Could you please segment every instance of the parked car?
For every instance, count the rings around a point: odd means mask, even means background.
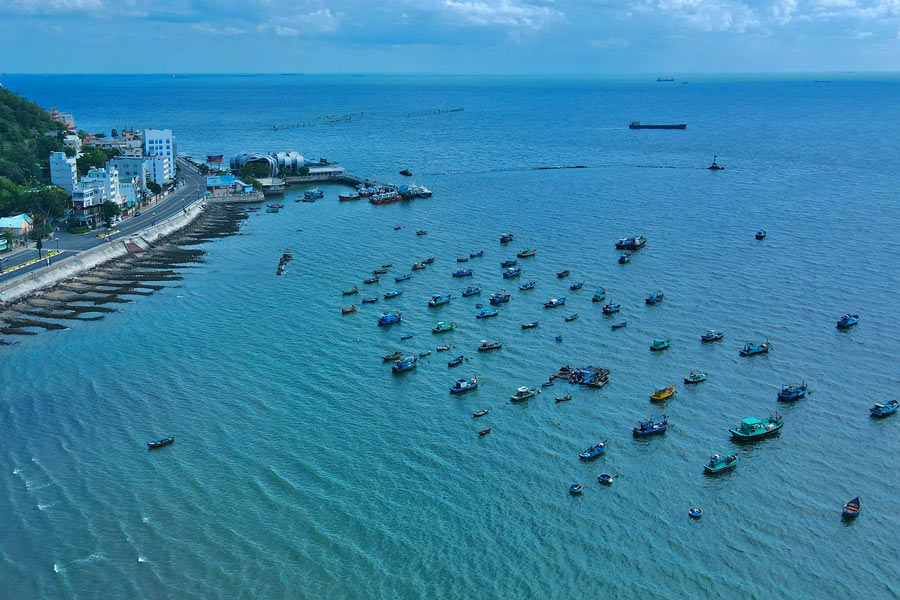
[[[137,217],[142,215],[142,211],[138,210],[134,213],[134,217]]]

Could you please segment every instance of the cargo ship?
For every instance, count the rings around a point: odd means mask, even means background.
[[[678,129],[682,130],[686,129],[687,124],[643,124],[639,121],[635,121],[629,124],[629,129]]]

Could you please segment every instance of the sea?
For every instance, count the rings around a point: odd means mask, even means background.
[[[332,75],[0,76],[0,83],[46,108],[72,111],[81,129],[171,128],[183,155],[290,151],[338,162],[350,173],[389,183],[425,184],[434,197],[389,205],[337,201],[341,186],[328,184],[317,203],[294,202],[303,187],[290,188],[278,213],[252,212],[237,234],[201,244],[204,262],[179,269],[183,278],[94,322],[66,322],[67,329],[17,337],[0,350],[0,593],[3,599],[108,598],[793,598],[897,598],[900,509],[896,472],[900,416],[870,419],[869,406],[898,396],[897,344],[900,339],[899,76],[873,74],[685,75],[661,84],[654,75],[583,77]],[[599,390],[563,383],[539,388],[562,365],[608,367],[611,383]],[[786,423],[774,438],[737,446],[728,432],[744,418],[777,415]],[[494,319],[475,319],[476,305],[503,288],[513,296]],[[662,437],[634,439],[633,425],[666,414],[671,427]],[[617,238],[641,234],[649,241],[626,265],[618,264]],[[737,467],[713,478],[702,471],[711,454],[737,452]],[[424,355],[417,369],[395,376],[382,354]],[[533,247],[520,279],[502,279],[500,262]],[[810,392],[794,404],[776,401],[781,385],[806,382]],[[458,397],[448,392],[455,379],[478,375],[480,389]],[[601,287],[622,312],[609,318],[590,297]],[[629,130],[634,121],[688,124],[683,130]],[[855,522],[842,521],[841,505],[859,495],[862,509]],[[594,462],[581,462],[578,453],[604,439],[608,451]],[[650,403],[649,393],[673,383],[678,393],[665,404]],[[741,358],[743,343],[769,341],[769,354]],[[436,261],[401,284],[392,279],[430,256]],[[843,313],[860,314],[859,326],[840,332],[834,325]],[[522,404],[508,400],[520,385],[543,391]],[[376,319],[386,310],[403,312],[399,325],[379,327]],[[451,303],[431,309],[426,302],[434,292],[452,293]],[[725,331],[724,341],[703,344],[699,336],[711,327]],[[176,443],[151,453],[145,442],[170,435]],[[361,281],[387,262],[390,273],[372,286]],[[274,273],[286,248],[295,256],[283,277]],[[682,385],[691,370],[709,374],[702,385]],[[480,340],[502,341],[500,351],[476,352]],[[654,338],[672,339],[667,352],[648,351]],[[457,324],[452,333],[431,334],[438,320]],[[567,306],[545,310],[543,302],[563,295]],[[461,289],[478,284],[484,294],[463,299]],[[651,307],[643,299],[658,289],[666,299]],[[450,277],[461,267],[474,269],[472,278]],[[599,473],[612,474],[613,486],[598,485]],[[725,171],[706,170],[715,155]],[[479,249],[485,256],[456,263]]]

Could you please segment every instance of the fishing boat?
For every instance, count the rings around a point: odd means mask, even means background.
[[[456,327],[454,322],[442,322],[438,322],[434,328],[432,328],[432,333],[436,334],[451,331]]]
[[[545,308],[553,308],[566,305],[566,300],[565,296],[560,298],[552,298],[543,304]]]
[[[700,519],[702,516],[702,511],[703,510],[698,507],[693,507],[689,509],[689,516],[694,519]]]
[[[385,268],[380,268],[372,271],[373,275],[383,275],[387,273],[387,269]]]
[[[405,274],[399,275],[395,277],[395,282],[400,282],[405,281],[411,279],[411,273],[409,273]]]
[[[412,338],[414,334],[412,333],[403,333],[405,334],[401,334],[400,339],[403,340],[411,339]]]
[[[457,264],[458,263],[464,263],[469,261],[469,257],[460,257],[456,259]]]
[[[650,347],[650,351],[659,351],[667,349],[671,346],[671,340],[667,338],[655,338]]]
[[[613,330],[622,328],[627,326],[627,322],[623,320],[623,322],[613,324],[611,327]]]
[[[592,298],[592,302],[598,303],[604,300],[606,296],[606,291],[604,288],[600,288],[595,290]]]
[[[512,267],[517,265],[517,259],[511,259],[509,260],[505,260],[500,263],[501,268],[507,268]]]
[[[386,263],[381,266],[382,269],[387,269],[391,267],[392,267],[392,263]]]
[[[610,474],[604,473],[598,474],[598,483],[605,485],[611,485],[613,482],[613,478]]]
[[[396,361],[392,367],[392,373],[400,373],[408,371],[413,369],[418,366],[418,358],[414,356],[409,356],[409,357]]]
[[[489,300],[490,304],[495,305],[504,303],[508,303],[510,299],[510,294],[502,292],[496,292],[492,294]]]
[[[526,386],[522,386],[516,389],[516,393],[509,398],[513,402],[518,402],[526,400],[535,396],[536,392],[535,388],[530,388]]]
[[[550,387],[554,385],[554,382],[551,377],[551,379],[548,379],[548,381],[542,383],[540,387],[545,388]]]
[[[712,455],[708,463],[704,465],[704,472],[710,474],[716,474],[733,468],[738,462],[738,452],[733,452],[725,456],[717,454]]]
[[[645,300],[645,304],[650,305],[657,304],[663,300],[664,296],[663,292],[658,291],[651,293]]]
[[[452,276],[455,277],[469,277],[473,275],[473,273],[472,269],[459,269],[453,273]]]
[[[557,341],[558,343],[563,341],[563,337],[560,335],[556,335],[554,339],[555,339],[556,343]]]
[[[428,265],[433,264],[435,261],[435,257],[428,257],[430,258],[426,258],[423,262],[423,264]]]
[[[674,386],[668,386],[668,387],[656,389],[650,396],[651,401],[663,401],[669,398],[675,394],[675,390]]]
[[[480,250],[476,251],[472,251],[468,254],[470,258],[483,257],[484,255],[484,250]]]
[[[489,434],[493,430],[490,428],[489,428],[479,431],[479,436],[485,436]]]
[[[428,303],[428,307],[436,307],[445,304],[449,303],[451,299],[451,294],[447,293],[434,293]]]
[[[451,393],[458,394],[464,393],[475,389],[479,386],[479,381],[477,375],[470,379],[463,379],[465,378],[458,379],[450,389]]]
[[[504,244],[508,243],[513,240],[514,236],[512,233],[505,233],[500,236],[500,244]]]
[[[462,297],[467,297],[481,294],[482,288],[478,286],[470,286],[461,292]]]
[[[838,320],[836,325],[838,329],[848,329],[854,326],[858,323],[859,319],[859,314],[845,314]]]
[[[361,198],[361,195],[357,192],[350,193],[344,194],[339,194],[338,197],[339,201],[343,202],[357,200]],[[399,230],[399,226],[394,228]]]
[[[400,175],[408,177],[412,176],[412,174],[410,170],[408,169],[404,169],[399,172]]]
[[[482,306],[479,310],[480,311],[476,314],[476,318],[488,318],[497,316],[499,312],[497,309],[491,309]]]
[[[272,206],[268,206],[266,210],[267,213],[278,213],[280,209]]]
[[[585,282],[582,280],[583,281],[577,283],[569,285],[569,289],[573,291],[580,290],[583,286]]]
[[[583,489],[582,485],[576,483],[569,486],[569,490],[570,494],[575,495],[579,495],[582,493]]]
[[[756,232],[755,237],[756,240],[763,240],[766,236],[767,235],[765,229],[761,229]]]
[[[860,500],[858,496],[843,505],[842,513],[842,517],[846,519],[853,519],[857,517],[859,513],[860,509]]]
[[[536,255],[536,249],[532,248],[527,248],[529,249],[524,249],[518,252],[517,255],[518,258],[523,258],[532,257]]]
[[[324,191],[320,188],[316,187],[311,189],[304,192],[304,199],[313,201],[317,199],[320,199],[324,197]]]
[[[530,322],[528,323],[522,324],[521,328],[524,330],[538,327],[539,323],[540,322]]]
[[[783,425],[783,418],[777,414],[774,416],[770,416],[763,420],[755,418],[747,418],[743,419],[738,427],[729,429],[733,438],[741,441],[760,439],[773,435],[779,431]]]
[[[668,424],[667,415],[653,418],[640,421],[637,426],[633,428],[633,436],[640,437],[663,434],[667,429]]]
[[[464,355],[459,355],[461,356],[456,357],[448,362],[448,367],[452,367],[457,366],[462,363],[464,359]]]
[[[566,269],[557,273],[557,277],[560,278],[564,278],[569,276],[570,274],[570,270]]]
[[[340,309],[342,314],[347,314],[351,313],[356,312],[357,308],[355,304],[348,307]]]
[[[476,348],[480,352],[485,352],[494,350],[502,348],[502,342],[490,342],[486,340],[481,340],[481,344]]]
[[[872,417],[881,418],[889,415],[897,411],[900,404],[896,398],[880,404],[876,404],[869,409]]]
[[[621,308],[621,305],[610,302],[602,307],[602,313],[606,315],[614,314],[620,312]]]
[[[398,225],[393,228],[396,231],[401,230],[402,227],[399,225]]]
[[[402,314],[398,311],[392,313],[384,313],[378,320],[378,325],[381,326],[389,325],[400,322],[402,319]]]
[[[383,361],[387,362],[390,361],[396,361],[402,359],[403,355],[402,351],[398,350],[394,352],[383,356],[382,357]]]
[[[688,377],[684,377],[684,384],[697,384],[702,382],[707,379],[707,374],[700,372],[691,372]]]
[[[590,461],[595,459],[602,455],[605,451],[608,440],[605,440],[589,447],[579,455],[580,460],[585,461]]]
[[[489,410],[487,409],[482,409],[473,413],[473,417],[477,418],[485,415],[488,414]]]
[[[502,275],[504,279],[515,278],[520,276],[522,272],[520,266],[515,266],[504,271]]]
[[[779,401],[794,401],[802,398],[807,394],[808,387],[805,382],[799,385],[783,385],[781,391],[778,392],[777,396]]]
[[[439,352],[451,350],[449,345],[442,345],[437,347],[436,346],[436,351]]]
[[[377,275],[370,278],[367,278],[363,280],[364,285],[365,284],[371,284],[378,283],[379,279]]]
[[[427,235],[427,231],[425,230],[417,230],[416,233],[417,236],[423,236]]]
[[[155,449],[172,444],[175,440],[174,436],[171,436],[154,441],[147,442],[148,449]]]
[[[630,261],[631,257],[631,255],[630,254],[626,252],[621,254],[618,259],[618,263],[621,264],[626,264]]]
[[[380,299],[376,297],[372,297],[370,298],[364,298],[362,299],[362,303],[375,303]]]
[[[417,262],[413,264],[412,269],[413,270],[420,270],[424,269],[426,265],[423,263]]]
[[[615,248],[621,250],[636,250],[642,248],[646,245],[646,238],[642,235],[637,236],[620,238],[615,244]]]
[[[718,341],[722,340],[725,332],[713,329],[709,329],[707,332],[701,335],[701,340],[704,342],[711,342]]]
[[[739,352],[741,356],[750,356],[758,354],[768,353],[770,347],[768,343],[757,344],[748,342],[741,348]]]
[[[347,290],[342,291],[342,295],[350,295],[358,293],[359,290],[357,286],[354,286],[354,287]]]
[[[536,281],[532,280],[525,283],[520,286],[519,289],[521,291],[533,290],[536,284]]]
[[[388,299],[393,298],[402,295],[403,291],[402,289],[398,289],[396,290],[390,291],[383,294],[384,299]]]
[[[555,400],[556,403],[566,402],[567,401],[571,401],[572,397],[570,393],[560,397],[556,397]]]
[[[565,317],[565,322],[571,322],[577,319],[578,319],[579,315],[576,313],[569,316]]]

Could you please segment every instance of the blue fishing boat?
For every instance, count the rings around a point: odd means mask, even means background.
[[[520,291],[524,291],[534,289],[535,285],[536,285],[536,281],[532,280],[521,285],[519,289]]]
[[[556,342],[562,342],[563,340],[563,336],[559,335],[556,335],[554,339],[555,339]]]
[[[733,452],[725,456],[717,454],[712,455],[708,463],[704,465],[704,472],[710,474],[716,474],[731,469],[737,464],[739,457],[737,452]]]
[[[421,262],[424,264],[427,265],[433,264],[435,261],[435,257],[430,257]]]
[[[671,340],[667,338],[655,338],[650,346],[650,351],[661,351],[667,349],[671,346]]]
[[[387,292],[382,296],[386,299],[388,299],[396,297],[402,295],[403,290],[400,289],[392,291]]]
[[[594,291],[594,294],[592,298],[592,302],[600,302],[604,300],[606,295],[606,289],[601,287]]]
[[[463,297],[467,297],[481,294],[482,288],[478,286],[470,286],[463,290],[461,294]]]
[[[489,300],[490,304],[496,305],[509,302],[510,298],[510,294],[502,292],[497,292],[492,294]]]
[[[884,404],[876,404],[869,409],[872,417],[881,418],[889,415],[897,411],[900,404],[897,399],[893,399],[883,403]]]
[[[763,240],[766,236],[766,231],[763,229],[761,229],[756,231],[755,238],[758,240]]]
[[[646,238],[642,234],[637,236],[620,238],[615,245],[616,249],[625,250],[637,250],[644,247],[646,244]]]
[[[838,329],[848,329],[854,326],[858,323],[859,319],[859,314],[845,314],[839,320],[836,325]]]
[[[372,277],[364,279],[363,282],[365,284],[373,284],[379,282],[379,277],[376,275]]]
[[[512,233],[505,233],[500,236],[500,242],[501,244],[505,244],[513,240],[514,236]]]
[[[583,461],[590,461],[595,459],[602,455],[605,451],[608,440],[605,440],[589,447],[583,452],[579,454],[579,458]]]
[[[320,199],[324,197],[324,191],[320,188],[316,187],[311,189],[304,192],[304,199],[311,200]]]
[[[709,329],[707,332],[701,335],[701,340],[704,342],[712,342],[722,340],[725,332],[713,329]]]
[[[668,425],[667,415],[653,418],[640,421],[637,426],[633,428],[633,436],[638,437],[657,435],[665,433]]]
[[[579,316],[576,312],[575,314],[565,317],[565,322],[571,322],[577,319],[578,319]]]
[[[630,261],[631,257],[631,255],[630,254],[626,252],[621,254],[618,259],[618,263],[621,264],[626,264]]]
[[[447,293],[435,293],[428,302],[428,306],[432,307],[436,307],[450,302],[451,298],[451,294]]]
[[[400,339],[402,340],[406,340],[412,338],[414,334],[412,333],[403,333],[405,334],[401,334]]]
[[[844,504],[842,511],[842,517],[849,520],[857,517],[859,513],[860,509],[860,500],[858,496],[850,501]]]
[[[781,391],[779,391],[777,395],[779,401],[794,401],[802,398],[806,395],[808,387],[805,382],[800,385],[783,385]]]
[[[540,387],[545,388],[550,387],[554,385],[554,381],[551,379],[550,379],[547,381],[542,383]]]
[[[455,277],[469,277],[473,275],[473,273],[472,269],[459,269],[453,273],[452,276]]]
[[[503,272],[503,278],[507,279],[512,278],[519,277],[522,272],[520,266],[514,266],[516,267],[510,268]]]
[[[470,257],[461,257],[456,259],[456,262],[461,263],[463,263],[468,262],[469,258]]]
[[[621,305],[610,302],[604,306],[603,305],[602,312],[603,314],[608,315],[618,313],[621,309]]]
[[[479,384],[479,381],[477,375],[470,379],[458,379],[450,389],[450,392],[456,394],[466,393],[477,388]]]
[[[560,278],[564,278],[569,276],[571,271],[567,269],[557,272],[557,277]]]
[[[583,286],[585,282],[582,280],[583,281],[577,283],[569,285],[569,289],[573,291],[580,290]]]
[[[473,251],[469,253],[469,257],[471,258],[482,257],[484,256],[484,250],[481,250],[477,251]]]
[[[522,386],[517,389],[515,394],[510,397],[511,402],[520,402],[531,398],[535,396],[536,392],[535,388],[530,388],[526,386]]]
[[[738,427],[729,429],[732,435],[733,439],[740,441],[747,441],[765,438],[775,434],[784,426],[783,417],[777,414],[762,420],[755,418],[748,418],[742,419],[741,423]]]
[[[553,308],[565,305],[566,304],[566,300],[565,296],[560,298],[553,298],[543,304],[545,308]]]
[[[511,259],[509,260],[505,260],[501,262],[501,266],[502,268],[506,268],[513,267],[517,265],[517,259]]]
[[[613,482],[613,478],[610,474],[604,473],[598,474],[598,482],[605,485],[611,485]]]
[[[408,280],[412,279],[411,278],[411,273],[406,273],[408,274],[403,274],[395,277],[395,282],[400,282]]]
[[[453,359],[448,362],[448,367],[452,367],[457,366],[462,363],[464,359],[464,355],[459,355]]]
[[[476,348],[480,352],[485,352],[503,348],[502,347],[502,342],[490,342],[486,340],[481,340],[481,344]]]
[[[409,356],[409,357],[396,361],[392,367],[392,373],[400,373],[408,371],[413,369],[418,366],[418,358],[414,356]]]
[[[768,342],[760,344],[752,343],[748,342],[739,351],[741,356],[750,356],[758,354],[768,353],[770,346]]]
[[[497,309],[491,309],[482,306],[479,310],[480,311],[476,314],[476,318],[488,318],[497,316],[499,312]]]
[[[417,236],[422,236],[427,235],[427,230],[417,230],[416,233]]]
[[[538,327],[539,323],[540,322],[530,322],[528,323],[522,324],[522,326],[521,326],[523,330],[530,329]]]
[[[645,300],[645,304],[650,305],[657,304],[663,300],[664,296],[663,292],[659,291],[651,293]]]
[[[583,488],[581,484],[576,483],[569,486],[569,490],[570,494],[575,495],[579,495],[583,492]]]
[[[400,322],[402,319],[402,314],[398,311],[392,313],[384,313],[378,320],[378,325],[380,326],[389,325]]]

